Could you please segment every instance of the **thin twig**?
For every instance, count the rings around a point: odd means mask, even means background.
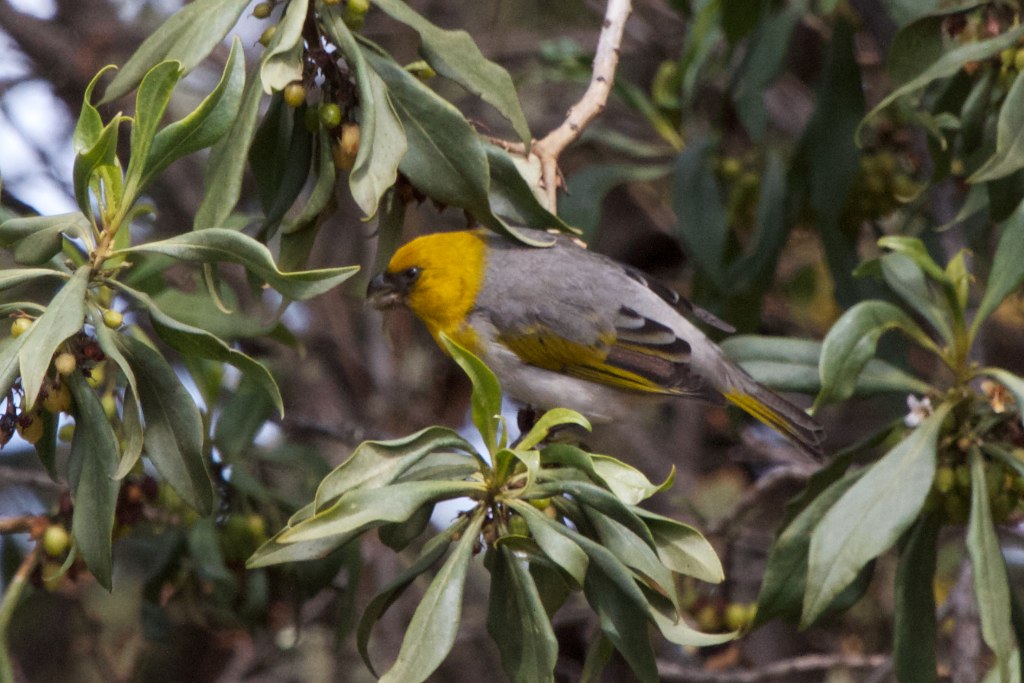
[[[41,524],[46,525],[46,518],[34,515],[26,515],[15,517],[6,517],[0,518],[0,535],[4,535],[31,532]]]
[[[662,682],[689,683],[756,683],[784,679],[795,675],[826,671],[837,668],[858,669],[875,669],[886,664],[889,660],[888,655],[817,654],[800,656],[771,663],[753,670],[744,669],[721,671],[709,671],[686,668],[660,661],[658,666],[659,678]]]
[[[25,485],[40,489],[61,491],[67,487],[63,484],[56,482],[40,469],[28,469],[20,467],[14,467],[0,466],[0,481],[4,486]]]
[[[541,163],[541,178],[547,197],[550,211],[555,212],[560,175],[558,165],[559,156],[605,108],[611,91],[619,59],[625,23],[632,10],[631,0],[609,0],[595,54],[592,77],[589,86],[580,100],[570,108],[562,124],[532,145],[532,152]]]

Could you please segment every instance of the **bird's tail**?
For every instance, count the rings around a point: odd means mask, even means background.
[[[730,373],[730,386],[725,387],[722,392],[725,399],[758,420],[786,436],[803,450],[816,459],[821,459],[823,453],[822,446],[824,435],[822,427],[802,409],[757,382],[740,369],[739,372]]]

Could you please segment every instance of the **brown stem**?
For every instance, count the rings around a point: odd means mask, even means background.
[[[709,671],[681,667],[659,662],[659,679],[664,682],[695,683],[759,683],[780,680],[787,680],[795,675],[829,671],[836,668],[859,669],[874,669],[887,665],[890,657],[882,655],[820,654],[800,656],[770,663],[755,670],[745,670]]]
[[[602,29],[597,45],[590,84],[581,99],[570,108],[564,121],[542,139],[534,142],[531,150],[541,163],[541,181],[546,192],[549,210],[554,212],[556,208],[557,192],[561,177],[558,166],[558,159],[561,154],[605,108],[610,95],[619,59],[624,26],[632,10],[631,0],[608,0]]]

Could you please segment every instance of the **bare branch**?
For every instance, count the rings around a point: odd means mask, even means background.
[[[836,668],[857,669],[875,669],[887,665],[891,659],[886,655],[819,654],[800,656],[771,663],[754,670],[743,669],[722,671],[709,671],[687,668],[659,661],[659,679],[664,682],[689,683],[758,683],[787,679],[795,675],[829,671]]]
[[[45,526],[48,522],[45,517],[33,515],[25,515],[14,517],[6,517],[0,518],[0,535],[20,533],[27,533],[37,529],[41,525]]]
[[[582,98],[570,108],[562,124],[532,145],[532,152],[541,162],[541,180],[547,195],[549,211],[555,212],[560,175],[558,167],[558,158],[561,154],[605,108],[611,91],[618,63],[625,24],[632,10],[631,0],[608,0],[602,29],[596,49],[591,80]]]

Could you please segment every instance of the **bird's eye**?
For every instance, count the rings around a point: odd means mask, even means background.
[[[410,283],[416,280],[420,276],[421,272],[421,268],[414,266],[402,271],[403,279]]]

